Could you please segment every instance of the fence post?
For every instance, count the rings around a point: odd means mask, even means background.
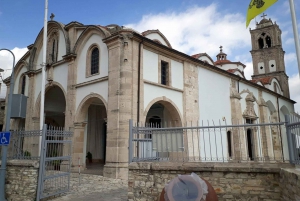
[[[36,201],[40,201],[41,197],[43,181],[43,176],[42,176],[44,172],[43,170],[44,168],[44,163],[45,159],[44,156],[45,148],[45,144],[46,134],[47,126],[45,123],[42,130],[42,138],[40,146],[40,151],[41,149],[40,155],[39,172],[38,178],[37,195]]]
[[[285,115],[285,124],[286,128],[287,140],[288,144],[289,158],[290,163],[293,164],[295,161],[294,151],[295,147],[294,148],[292,138],[291,127],[288,125],[290,124],[290,120],[289,115]]]
[[[129,154],[129,159],[128,163],[131,163],[133,158],[133,143],[132,145],[133,141],[132,143],[133,137],[133,121],[131,118],[129,121],[129,143],[128,141],[129,146],[128,149],[129,147],[129,152],[128,156]]]

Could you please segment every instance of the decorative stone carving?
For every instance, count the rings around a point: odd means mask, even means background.
[[[246,109],[243,113],[244,118],[256,119],[258,118],[255,112],[254,107],[254,103],[256,99],[255,98],[252,93],[249,93],[246,97]]]
[[[242,98],[238,92],[237,89],[233,88],[230,88],[230,98],[234,98],[241,99]]]

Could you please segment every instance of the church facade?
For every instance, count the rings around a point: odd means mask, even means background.
[[[175,50],[165,36],[159,30],[150,30],[140,33],[132,29],[115,25],[102,26],[90,25],[84,25],[78,22],[71,22],[65,25],[53,20],[48,21],[45,105],[45,124],[61,127],[74,131],[72,163],[78,166],[78,157],[84,168],[86,164],[85,156],[89,151],[93,156],[93,161],[105,163],[103,176],[119,178],[127,178],[128,156],[129,118],[136,122],[155,123],[161,126],[183,126],[187,122],[194,122],[198,120],[213,120],[226,119],[227,125],[248,122],[256,122],[260,123],[285,121],[283,116],[294,112],[294,101],[289,98],[288,77],[285,72],[284,55],[281,40],[281,29],[270,20],[263,19],[251,33],[254,75],[252,80],[245,79],[244,74],[245,65],[240,62],[231,62],[221,48],[215,62],[207,53],[196,54],[191,56]],[[23,127],[27,130],[34,130],[39,129],[40,102],[43,28],[33,44],[28,47],[28,51],[15,66],[15,81],[14,94],[21,93],[28,97],[26,119],[12,119],[12,128],[17,129]],[[283,154],[288,154],[286,140],[283,136],[283,144],[286,148]],[[9,89],[9,78],[5,81]],[[172,122],[167,125],[162,122]]]

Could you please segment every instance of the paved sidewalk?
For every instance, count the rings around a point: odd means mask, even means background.
[[[128,185],[127,181],[123,180],[107,178],[97,175],[85,174],[81,174],[81,181],[79,186],[79,180],[78,173],[72,173],[71,176],[70,187],[70,191],[62,196],[52,199],[54,201],[65,201],[69,200],[76,201],[86,201],[84,200],[91,201],[127,201],[127,191]]]

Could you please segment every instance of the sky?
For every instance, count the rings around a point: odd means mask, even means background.
[[[246,65],[245,74],[247,79],[250,79],[253,71],[252,60],[250,52],[251,48],[251,41],[249,28],[255,29],[255,20],[259,22],[262,18],[259,16],[251,22],[250,26],[246,28],[245,22],[247,10],[250,0],[141,0],[137,1],[131,0],[117,0],[113,1],[95,0],[87,0],[83,1],[75,0],[49,0],[48,10],[48,17],[52,13],[56,14],[54,20],[66,24],[72,21],[77,21],[86,25],[104,25],[115,24],[132,28],[138,32],[142,32],[151,29],[158,29],[164,34],[171,44],[173,48],[186,54],[190,55],[207,52],[214,60],[219,51],[219,46],[223,45],[223,51],[228,54],[227,58],[232,61],[240,61]],[[41,0],[0,0],[0,48],[6,48],[12,50],[18,60],[26,53],[28,45],[33,44],[43,25],[45,1]],[[285,62],[286,70],[289,80],[291,99],[298,102],[295,106],[295,111],[300,113],[300,82],[292,26],[291,17],[288,0],[280,0],[266,11],[267,18],[270,18],[280,26],[282,33],[283,48],[285,52]],[[1,75],[5,78],[11,74],[12,61],[12,57],[7,51],[0,51],[0,68],[6,70]],[[297,16],[298,24],[300,23],[300,2],[295,0],[295,7]],[[0,97],[3,97],[6,89],[2,85]]]

